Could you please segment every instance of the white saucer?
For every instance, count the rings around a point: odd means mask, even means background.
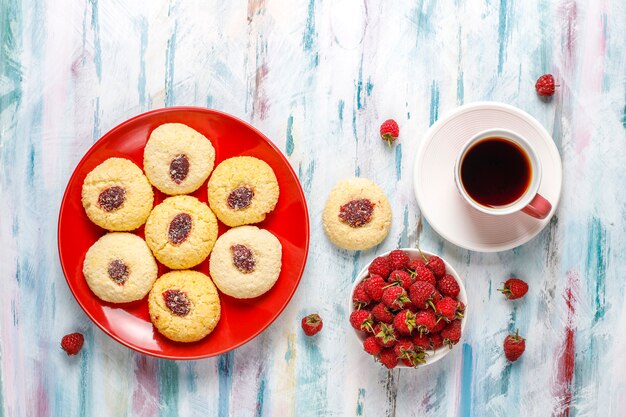
[[[526,243],[534,237],[548,224],[556,209],[560,198],[562,182],[562,166],[560,156],[551,136],[541,124],[526,112],[509,105],[493,102],[478,102],[462,106],[437,121],[428,131],[423,139],[415,162],[414,181],[414,191],[422,213],[432,228],[445,239],[456,245],[471,250],[483,252],[496,252],[510,249]],[[538,220],[522,213],[498,216],[483,213],[471,207],[461,197],[455,185],[454,176],[454,165],[457,154],[465,142],[478,132],[492,128],[509,129],[524,137],[534,146],[542,166],[542,175],[539,193],[552,203],[552,211],[544,220]]]

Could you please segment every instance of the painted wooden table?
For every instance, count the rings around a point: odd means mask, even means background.
[[[626,9],[620,0],[558,1],[324,1],[250,0],[246,3],[221,1],[0,1],[0,350],[0,415],[13,416],[345,416],[626,416],[626,315],[624,285],[626,230],[625,52]],[[57,214],[64,187],[78,160],[99,137],[120,122],[148,109],[174,105],[197,105],[226,111],[255,125],[282,149],[298,174],[308,199],[312,228],[308,265],[299,289],[284,313],[258,338],[239,349],[219,357],[189,362],[159,360],[135,353],[109,338],[89,321],[70,294],[59,265],[56,241]],[[564,181],[561,205],[548,227],[534,240],[514,250],[493,254],[472,253],[445,242],[425,223],[419,242],[453,262],[464,277],[472,313],[463,345],[435,366],[417,370],[385,370],[358,351],[348,324],[346,298],[357,271],[377,253],[415,243],[419,211],[412,189],[412,169],[416,151],[429,125],[460,104],[489,99],[513,104],[532,114],[552,133],[563,159]],[[321,209],[331,187],[339,179],[356,175],[371,178],[387,190],[394,212],[391,234],[376,250],[355,253],[337,249],[328,242],[321,227]],[[512,273],[529,281],[530,291],[524,302],[508,303],[494,290]],[[511,366],[503,357],[500,346],[506,334],[517,327],[528,340],[524,358]],[[534,94],[534,80],[544,72],[554,73],[560,85],[554,99],[544,103]],[[391,116],[401,123],[401,139],[391,150],[377,137],[379,122]],[[86,334],[86,344],[79,357],[68,357],[58,348],[61,336],[74,330]],[[299,327],[300,317],[315,310],[325,318],[324,332],[314,338],[305,337]]]

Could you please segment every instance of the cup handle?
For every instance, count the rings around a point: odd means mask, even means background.
[[[526,206],[520,210],[524,213],[538,219],[545,219],[551,211],[552,207],[551,203],[542,196],[540,194],[536,194],[532,201]]]

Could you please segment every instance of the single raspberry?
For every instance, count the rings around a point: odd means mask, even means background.
[[[456,298],[459,295],[460,289],[459,285],[455,278],[451,275],[447,274],[442,277],[437,283],[437,288],[443,296],[447,296],[452,298]]]
[[[431,307],[431,308],[435,309],[435,303],[438,302],[441,297],[433,285],[427,282],[423,281],[416,281],[410,288],[409,292],[411,301],[414,303],[417,308],[424,309]]]
[[[391,369],[395,368],[397,366],[398,362],[398,358],[393,349],[383,349],[380,353],[378,357],[378,359],[386,368]]]
[[[405,358],[409,356],[414,352],[414,348],[413,343],[410,338],[403,338],[399,339],[393,349],[399,359]]]
[[[369,336],[364,340],[363,345],[365,351],[370,354],[374,356],[376,356],[381,352],[382,348],[378,343],[375,337],[373,336]]]
[[[426,267],[431,270],[437,279],[441,278],[445,275],[446,271],[445,264],[441,258],[437,256],[431,256],[426,264]]]
[[[310,314],[302,319],[301,324],[302,328],[304,332],[307,336],[312,336],[316,334],[322,330],[323,324],[321,317],[317,314]]]
[[[372,275],[364,281],[364,289],[366,293],[372,301],[378,301],[382,300],[382,296],[385,288],[389,285],[380,275]]]
[[[365,285],[363,280],[355,287],[353,294],[353,301],[357,307],[360,306],[364,306],[370,303],[371,299],[365,289]]]
[[[416,323],[415,320],[416,316],[409,310],[406,309],[399,312],[395,317],[393,321],[393,325],[396,330],[402,335],[410,335],[414,328]]]
[[[424,352],[420,351],[414,351],[406,355],[408,356],[401,359],[403,364],[409,367],[413,367],[414,368],[426,362],[425,360],[425,356]]]
[[[433,350],[434,350],[438,349],[443,346],[443,339],[440,333],[432,333],[429,335],[430,340],[430,344]]]
[[[368,268],[369,275],[379,275],[385,279],[388,277],[391,270],[391,266],[388,258],[383,256],[374,259]]]
[[[381,323],[374,325],[373,332],[377,342],[384,348],[389,348],[394,346],[398,338],[397,332],[392,325]]]
[[[443,344],[447,345],[450,349],[454,344],[458,343],[461,337],[461,320],[454,320],[449,323],[441,330],[440,334],[443,339]]]
[[[551,74],[544,74],[537,79],[535,86],[536,91],[539,96],[551,96],[554,94],[556,86],[554,76]]]
[[[387,141],[388,145],[390,146],[392,142],[393,142],[398,138],[399,134],[399,127],[396,121],[392,119],[390,119],[383,122],[380,127],[380,134],[383,140]]]
[[[430,334],[434,333],[438,333],[445,327],[447,323],[446,321],[442,319],[438,319],[435,326],[431,329]]]
[[[415,258],[417,259],[411,259],[407,265],[407,269],[410,271],[414,272],[418,267],[425,267],[425,264],[423,260],[421,259]]]
[[[350,322],[353,328],[357,330],[362,331],[369,333],[373,332],[373,321],[372,316],[370,312],[365,310],[354,310],[350,316]]]
[[[404,251],[400,250],[393,250],[388,256],[392,270],[399,270],[403,269],[407,267],[410,260],[409,256]]]
[[[395,310],[402,309],[405,304],[410,301],[405,290],[401,287],[397,286],[393,286],[388,288],[384,291],[382,300],[387,307]]]
[[[413,282],[409,273],[403,270],[395,270],[390,273],[388,280],[388,283],[397,285],[407,290],[409,289]]]
[[[414,335],[412,339],[415,350],[419,350],[423,351],[431,349],[431,344],[430,339],[427,335],[418,333]]]
[[[74,333],[68,334],[64,336],[61,341],[61,346],[64,351],[69,355],[74,355],[78,354],[82,347],[84,342],[84,336],[80,333],[76,332]]]
[[[450,297],[443,297],[436,305],[436,312],[438,316],[448,321],[454,320],[456,318],[462,318],[463,314],[459,310],[459,301],[456,300]]]
[[[431,270],[426,267],[418,266],[413,273],[415,278],[415,281],[422,281],[427,282],[434,286],[437,284],[435,276]]]
[[[527,293],[528,289],[528,284],[522,280],[517,278],[512,277],[505,282],[503,288],[497,290],[504,294],[509,300],[513,300],[521,298]]]
[[[437,319],[434,312],[431,310],[423,310],[417,312],[415,316],[415,326],[416,330],[420,333],[427,333],[431,331],[435,327]]]
[[[508,360],[512,362],[516,361],[525,351],[525,339],[519,335],[519,331],[517,329],[515,335],[509,335],[505,338],[503,346],[505,355]]]
[[[394,321],[394,315],[388,307],[382,302],[380,302],[374,306],[371,312],[374,319],[378,321],[378,322],[390,324]]]

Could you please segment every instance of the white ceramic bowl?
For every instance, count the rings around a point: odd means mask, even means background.
[[[451,348],[444,346],[434,351],[427,351],[426,362],[418,367],[418,368],[435,363],[441,359],[462,343],[469,309],[467,301],[467,295],[463,283],[458,274],[455,270],[445,259],[441,257],[446,267],[446,272],[454,277],[458,283],[460,288],[458,299],[464,303],[466,307],[461,325],[462,333],[461,340]],[[359,273],[353,284],[348,300],[350,313],[354,312],[354,305],[352,301],[352,296],[356,285],[368,276],[368,268],[371,264],[371,260]],[[422,258],[419,250],[414,248],[399,248],[403,251],[408,254],[410,259]],[[363,349],[363,342],[366,337],[365,333],[353,329],[355,337],[358,342],[361,349]],[[427,257],[440,256],[434,253],[422,250],[422,253]],[[414,369],[405,365],[400,361],[397,366],[399,368],[405,368]],[[377,256],[387,256],[391,252],[387,252]],[[366,352],[362,353],[369,356]]]

